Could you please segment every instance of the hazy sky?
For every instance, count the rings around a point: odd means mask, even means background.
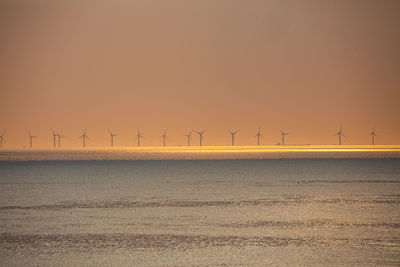
[[[288,1],[256,1],[213,0],[190,1],[64,0],[0,0],[0,131],[5,130],[6,148],[20,148],[28,145],[27,131],[39,136],[35,141],[37,146],[50,147],[52,143],[50,128],[54,128],[66,137],[63,141],[65,147],[79,146],[82,129],[87,128],[91,146],[109,145],[108,127],[120,135],[116,140],[116,145],[136,145],[135,137],[137,128],[141,128],[145,145],[160,145],[162,130],[168,129],[170,145],[185,144],[184,133],[192,129],[208,128],[204,140],[205,145],[230,145],[230,138],[225,128],[241,129],[236,138],[236,144],[256,144],[256,130],[260,126],[264,134],[263,144],[275,144],[280,141],[279,127],[290,132],[286,143],[334,144],[338,140],[333,135],[342,122],[347,137],[342,143],[349,144],[370,143],[369,130],[376,125],[379,136],[377,144],[400,144],[400,0]],[[198,144],[198,137],[194,136],[194,144]]]

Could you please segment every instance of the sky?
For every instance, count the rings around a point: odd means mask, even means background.
[[[370,129],[376,126],[377,144],[400,144],[400,0],[343,0],[331,1],[315,0],[277,1],[261,0],[211,0],[191,1],[147,0],[139,1],[115,0],[111,1],[99,0],[0,0],[0,131],[5,131],[4,148],[23,148],[29,146],[28,131],[39,137],[34,140],[34,147],[48,148],[52,146],[51,127],[64,136],[63,147],[74,147],[82,145],[79,137],[86,127],[89,138],[87,146],[108,146],[110,142],[108,128],[119,135],[115,140],[116,146],[134,146],[138,127],[144,137],[142,145],[161,145],[162,132],[167,129],[168,145],[182,145],[186,143],[184,134],[192,130],[207,129],[204,139],[204,145],[230,145],[231,139],[226,129],[241,129],[236,138],[236,145],[257,144],[255,135],[259,126],[263,134],[262,144],[277,144],[280,140],[279,128],[289,131],[286,144],[336,144],[338,139],[334,135],[342,123],[345,136],[343,144],[370,144]],[[198,144],[198,137],[193,135],[193,144]]]

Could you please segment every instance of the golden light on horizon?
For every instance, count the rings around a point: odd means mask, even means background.
[[[74,148],[10,150],[4,150],[0,155],[0,161],[40,161],[49,160],[54,161],[63,160],[87,160],[91,161],[96,160],[187,160],[259,159],[284,159],[301,158],[305,159],[312,158],[396,158],[400,157],[400,145],[360,145],[346,146],[332,145],[328,146],[320,145],[312,146],[189,146],[176,146],[166,147],[162,146],[136,147],[91,147],[83,149],[78,147]]]

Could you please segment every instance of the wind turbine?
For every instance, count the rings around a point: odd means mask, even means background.
[[[167,132],[167,130],[165,130],[162,136],[161,136],[163,140],[163,145],[165,148],[166,144],[166,139],[168,139],[166,134]]]
[[[30,132],[28,131],[29,138],[30,148],[32,148],[33,138],[36,138],[38,136],[32,136]]]
[[[187,146],[190,146],[191,137],[192,133],[192,131],[190,132],[188,132],[190,133],[183,135],[187,137]]]
[[[231,134],[232,138],[232,146],[234,146],[234,140],[235,134],[239,132],[241,130],[232,131],[228,129],[226,130]]]
[[[80,138],[82,138],[82,143],[83,141],[82,145],[84,149],[86,146],[86,139],[90,139],[89,138],[86,133],[86,129],[84,129],[84,131]]]
[[[4,134],[5,132],[4,130],[0,136],[0,149],[2,148],[3,138],[5,142]]]
[[[140,141],[142,140],[140,139],[144,137],[140,134],[140,129],[138,129],[137,139],[138,145],[139,148],[141,146],[141,142]]]
[[[109,128],[109,130],[111,140],[111,147],[114,147],[114,137],[120,135],[118,134],[113,134]]]
[[[373,131],[369,134],[371,137],[372,146],[373,145],[375,145],[375,136],[377,136],[375,129],[375,127],[371,130]]]
[[[206,132],[206,129],[204,129],[204,130],[200,132],[195,130],[193,131],[196,132],[199,136],[199,143],[201,147],[202,145],[203,134]]]
[[[337,136],[338,136],[339,141],[339,145],[341,145],[341,139],[342,135],[343,137],[347,137],[343,134],[342,128],[342,125],[341,124],[339,131],[334,135]]]
[[[286,145],[285,144],[285,137],[288,133],[287,132],[282,130],[283,129],[279,129],[281,133],[282,137],[282,146]]]
[[[51,129],[53,136],[53,145],[55,149],[56,147],[56,140],[58,136],[58,134],[52,129]]]
[[[258,146],[260,146],[260,138],[264,137],[261,135],[260,128],[258,128],[258,131],[256,135],[257,139],[258,143],[257,141]]]
[[[58,146],[60,149],[61,145],[61,138],[64,138],[64,136],[60,134],[57,134],[58,138]]]

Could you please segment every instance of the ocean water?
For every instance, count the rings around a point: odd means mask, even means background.
[[[250,266],[280,265],[297,266],[306,265],[333,266],[400,265],[400,159],[381,158],[377,159],[274,159],[252,160],[166,160],[66,161],[0,162],[0,261],[2,266],[115,266],[128,265],[151,266]]]

